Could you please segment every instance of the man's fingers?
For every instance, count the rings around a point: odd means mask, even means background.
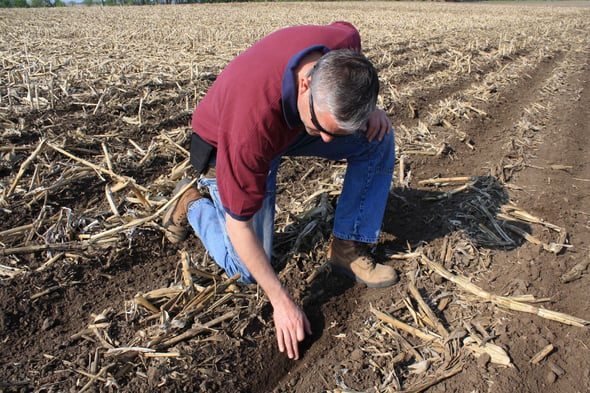
[[[379,138],[378,136],[379,141],[382,141],[384,137],[387,133],[389,129],[389,124],[387,117],[383,116],[380,120],[379,133]]]
[[[281,353],[285,351],[285,346],[283,338],[283,332],[280,330],[278,328],[276,332],[277,336],[278,348]]]
[[[284,336],[285,336],[285,344],[287,348],[287,353],[289,358],[292,359],[297,359],[298,357],[298,342],[295,340],[293,338],[290,331],[287,331]]]
[[[300,342],[304,340],[305,338],[305,333],[303,324],[300,324],[296,329],[296,334],[297,342]]]
[[[301,325],[292,329],[288,329],[281,334],[282,338],[282,343],[286,349],[287,354],[290,359],[298,360],[299,356],[299,352],[298,347],[299,342],[304,340],[305,336],[304,329]],[[281,343],[279,343],[279,350],[281,347]]]
[[[279,343],[279,348],[280,350],[282,344],[283,348],[287,351],[287,355],[291,360],[296,355],[297,351],[297,340],[293,340],[293,337],[291,337],[291,332],[289,329],[285,329],[285,331],[281,333],[281,340]],[[295,342],[295,345],[293,345],[293,342]]]
[[[390,131],[391,127],[390,121],[386,114],[382,110],[378,109],[373,112],[369,118],[366,134],[367,139],[371,142],[375,139],[382,141],[389,131]]]
[[[298,347],[299,343],[305,339],[306,332],[311,335],[311,327],[306,315],[296,306],[295,306],[292,313],[283,314],[285,309],[278,309],[279,311],[275,310],[274,318],[278,345],[280,352],[286,352],[290,359],[299,359],[299,351]]]
[[[294,352],[294,359],[297,360],[299,359],[299,343],[301,340],[302,342],[305,337],[304,333],[303,336],[300,340],[299,337],[299,330],[303,331],[302,327],[300,325],[299,328],[297,332],[296,332],[298,335],[297,340],[293,340]]]
[[[387,132],[388,128],[387,129],[386,123],[380,122],[379,122],[368,129],[367,136],[367,138],[370,142],[377,138],[380,142],[381,141]]]
[[[390,128],[388,123],[389,122],[385,121],[382,127],[382,132],[380,140],[381,138],[381,140],[386,136],[389,131]]]

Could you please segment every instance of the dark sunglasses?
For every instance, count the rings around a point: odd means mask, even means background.
[[[345,137],[350,135],[348,134],[337,134],[330,132],[326,130],[320,125],[318,121],[314,110],[313,99],[311,92],[311,88],[309,91],[309,104],[310,108],[311,120],[316,130],[332,137],[338,138],[339,137]]]

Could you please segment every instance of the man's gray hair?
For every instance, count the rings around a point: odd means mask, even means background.
[[[379,81],[377,72],[372,64],[362,53],[347,49],[329,51],[319,59],[308,75],[311,76],[310,92],[313,96],[317,110],[330,112],[340,129],[351,133],[366,127],[370,115],[376,108],[376,103],[379,90]]]

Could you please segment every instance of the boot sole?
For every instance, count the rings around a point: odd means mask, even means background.
[[[363,284],[370,288],[382,288],[391,286],[395,284],[399,281],[399,277],[396,276],[394,279],[387,281],[382,282],[374,283],[367,282],[361,279],[355,274],[350,270],[337,265],[333,264],[329,262],[331,267],[334,272],[342,274],[354,280],[358,283]]]

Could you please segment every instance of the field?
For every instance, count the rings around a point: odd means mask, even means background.
[[[590,9],[587,3],[317,3],[306,2],[171,6],[0,10],[0,355],[0,392],[375,392],[587,392],[590,385],[590,271],[590,137]],[[324,262],[333,216],[346,163],[307,159],[285,159],[280,173],[274,263],[279,275],[311,319],[313,334],[302,343],[302,359],[293,362],[277,351],[270,304],[258,287],[238,285],[215,266],[196,237],[174,246],[165,241],[159,219],[179,178],[194,175],[186,159],[192,111],[226,63],[258,39],[277,28],[294,25],[348,20],[360,30],[365,53],[377,66],[382,84],[379,104],[389,115],[396,130],[397,162],[381,238],[374,251],[378,260],[396,267],[402,280],[390,289],[367,289],[331,272]]]

